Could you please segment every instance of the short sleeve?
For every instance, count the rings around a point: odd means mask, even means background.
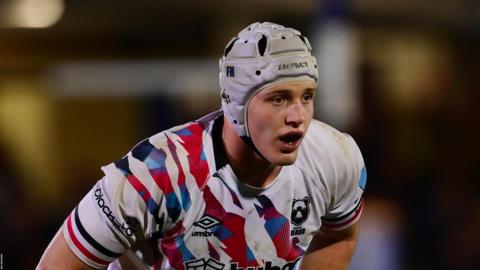
[[[150,238],[163,229],[166,209],[163,207],[165,199],[162,191],[158,187],[157,182],[169,180],[161,175],[154,178],[147,164],[133,156],[134,150],[121,160],[101,168],[106,175],[94,185],[94,186],[67,218],[63,226],[63,232],[68,245],[77,257],[90,267],[97,268],[103,268],[137,243]]]
[[[342,154],[336,167],[335,179],[330,184],[331,195],[330,204],[327,206],[326,213],[322,218],[322,225],[327,228],[334,230],[344,230],[357,222],[361,215],[363,207],[362,195],[366,185],[367,178],[367,174],[362,155],[357,145],[351,136],[345,133],[342,142]]]

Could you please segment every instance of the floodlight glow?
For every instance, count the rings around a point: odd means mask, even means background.
[[[51,27],[60,20],[64,12],[65,6],[63,0],[17,0],[8,2],[3,6],[4,10],[1,15],[5,16],[1,22],[1,26],[16,28],[44,28]]]

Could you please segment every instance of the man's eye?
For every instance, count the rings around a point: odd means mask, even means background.
[[[306,94],[304,95],[303,96],[303,100],[304,102],[308,102],[312,100],[314,97],[314,95],[312,94]]]
[[[274,96],[276,97],[272,97],[271,101],[273,102],[271,103],[278,104],[282,104],[284,100],[285,99],[281,96]]]

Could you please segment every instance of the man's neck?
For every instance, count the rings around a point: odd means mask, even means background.
[[[222,132],[222,140],[229,163],[239,180],[240,181],[251,186],[258,187],[265,187],[272,183],[280,171],[281,167],[273,165],[267,160],[262,157],[253,149],[245,144],[235,131],[233,126],[225,117]]]

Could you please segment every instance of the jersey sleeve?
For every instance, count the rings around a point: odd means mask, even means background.
[[[335,167],[334,180],[330,184],[330,202],[327,206],[326,213],[322,218],[322,226],[334,230],[344,230],[357,222],[361,215],[363,207],[362,195],[366,185],[367,175],[365,166],[362,155],[357,145],[351,136],[345,133],[341,143],[342,153],[339,158],[340,162]]]
[[[90,191],[81,201],[64,222],[63,233],[68,245],[77,257],[87,265],[94,268],[103,268],[137,243],[160,235],[167,225],[165,221],[167,214],[165,192],[158,187],[168,185],[169,178],[164,165],[164,159],[161,150],[155,148],[146,140],[135,147],[129,154],[119,161],[115,162],[103,167],[104,177],[96,183]]]

